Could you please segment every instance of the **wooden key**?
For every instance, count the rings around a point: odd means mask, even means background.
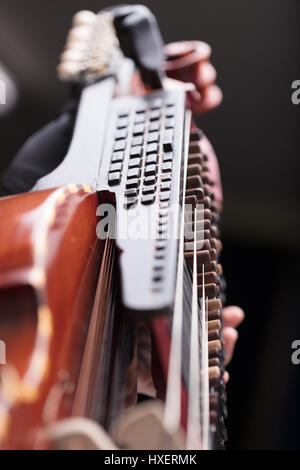
[[[208,333],[208,341],[220,340],[218,339],[220,339],[220,335],[219,330],[209,330]]]
[[[190,195],[185,198],[185,205],[190,205],[194,208],[196,207],[197,203],[197,196],[193,195]]]
[[[218,348],[214,347],[208,352],[209,360],[213,358],[220,358],[220,350]]]
[[[218,255],[216,250],[215,249],[211,249],[210,252],[210,258],[212,261],[216,261],[218,259]]]
[[[206,264],[210,262],[211,258],[210,257],[210,253],[207,249],[206,251],[201,251],[197,252],[197,261],[198,265]],[[185,252],[184,255],[186,262],[190,265],[188,266],[193,267],[194,255],[194,253],[192,252]]]
[[[207,322],[208,326],[208,331],[216,330],[220,330],[221,328],[221,321],[219,320],[210,320]]]
[[[198,200],[198,204],[200,204],[205,205],[203,206],[211,211],[211,200],[209,196],[205,196],[202,200]]]
[[[218,251],[219,251],[218,248],[217,240],[213,237],[212,236],[210,240],[211,246],[212,248]]]
[[[201,240],[196,242],[196,247],[197,251],[206,250],[211,250],[211,246],[209,238],[204,240]],[[193,251],[194,249],[194,242],[188,242],[184,244],[184,250],[187,251]]]
[[[207,184],[203,184],[203,190],[207,196],[212,197],[213,195],[213,193],[212,193],[210,185]]]
[[[204,266],[204,271],[205,273],[212,272],[216,272],[217,267],[217,263],[214,261],[210,263],[209,264]]]
[[[205,196],[204,192],[202,188],[198,188],[196,189],[186,190],[186,196],[196,196],[197,200],[202,200]]]
[[[207,216],[211,215],[210,214],[206,208],[205,210],[201,212],[204,218],[205,219],[200,220],[198,219],[196,223],[196,225],[191,221],[187,221],[185,227],[187,231],[191,232],[194,230],[198,231],[201,230],[207,230],[211,227],[209,218]]]
[[[215,367],[209,367],[209,383],[210,387],[217,387],[221,385],[222,383],[221,371],[219,367],[213,366]]]
[[[189,149],[189,154],[200,153],[201,153],[201,147],[199,142],[192,142],[191,144],[190,142]]]
[[[202,139],[204,135],[202,130],[197,128],[191,132],[190,137],[190,142],[200,141]]]
[[[198,223],[196,225],[196,231],[203,230],[210,230],[211,226],[211,221],[208,219],[203,219],[205,220],[198,221]],[[193,234],[194,229],[194,223],[192,222],[190,216],[187,222],[186,220],[185,227],[185,232],[189,234],[191,233]],[[188,238],[190,240],[194,238],[194,235],[191,235],[193,236]]]
[[[204,160],[203,157],[203,155],[199,153],[197,154],[198,153],[189,155],[188,160],[188,164],[196,164],[201,165]]]
[[[216,239],[217,249],[220,253],[223,249],[223,245],[221,241],[222,240]]]
[[[197,164],[190,164],[189,166],[188,164],[187,173],[188,177],[191,176],[200,176],[201,178],[201,174],[202,170],[201,165]]]
[[[210,351],[214,349],[217,349],[215,350],[220,351],[222,348],[222,344],[220,340],[216,340],[212,341],[209,341],[208,344],[208,351]]]
[[[208,273],[204,273],[204,283],[206,284],[215,283],[213,284],[218,284],[219,282],[219,278],[216,272],[206,272]],[[202,285],[203,283],[203,277],[202,273],[198,273],[197,279],[198,285]]]
[[[187,189],[196,189],[201,188],[203,184],[201,179],[200,176],[189,176],[191,177],[187,177],[186,185]]]
[[[210,240],[211,238],[210,230],[198,230],[196,233],[196,240]]]
[[[219,213],[212,213],[212,220],[213,224],[219,226],[221,221]]]
[[[210,410],[217,411],[220,405],[220,403],[219,394],[216,392],[210,392],[209,397],[209,402]]]
[[[214,367],[215,366],[220,368],[220,365],[221,363],[219,358],[213,358],[209,359],[209,368],[212,367]]]
[[[215,284],[208,284],[206,285],[205,286],[205,299],[206,297],[210,298],[217,297],[220,295],[219,287]],[[201,298],[203,294],[203,287],[202,285],[198,285],[198,296]]]
[[[208,367],[209,378],[218,377],[222,376],[221,375],[221,371],[219,367],[218,366]]]
[[[221,317],[221,314],[219,310],[210,310],[212,311],[208,311],[208,318],[209,322],[208,323],[211,321],[220,321]]]
[[[219,276],[222,276],[223,274],[223,269],[221,264],[217,264],[216,267],[216,271]]]
[[[212,225],[211,228],[211,233],[212,237],[219,239],[220,238],[219,235],[220,235],[218,227],[216,225]]]
[[[210,168],[206,165],[204,165],[206,164],[202,165],[202,172],[210,173],[208,172],[210,172]]]
[[[222,308],[222,303],[220,299],[215,299],[211,300],[208,300],[207,304],[208,310],[209,311],[217,310],[221,310]]]
[[[213,216],[209,208],[203,208],[203,204],[199,206],[200,202],[198,201],[197,200],[196,213],[197,220],[199,223],[203,222],[203,219],[209,219]],[[186,222],[190,222],[194,221],[195,217],[195,210],[196,209],[192,210],[188,207],[186,211]],[[199,229],[202,230],[202,228]]]
[[[213,185],[214,183],[211,179],[210,173],[208,172],[203,172],[201,176],[203,183],[204,184]]]

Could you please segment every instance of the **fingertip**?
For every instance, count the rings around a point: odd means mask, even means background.
[[[198,66],[197,77],[197,81],[196,85],[200,92],[201,94],[201,89],[207,87],[215,82],[217,77],[217,73],[216,70],[210,62],[200,62]]]
[[[217,85],[213,84],[204,89],[203,92],[203,101],[209,109],[213,109],[219,106],[223,100],[223,95],[222,91]]]
[[[223,340],[225,352],[225,365],[226,365],[231,361],[235,347],[237,339],[238,339],[238,333],[236,329],[232,327],[225,327],[223,330]]]
[[[226,326],[230,326],[235,327],[239,326],[242,321],[243,321],[245,317],[245,313],[244,312],[240,307],[234,306],[229,306],[224,308],[223,313],[223,317],[224,323]]]
[[[220,88],[217,85],[213,84],[201,90],[201,98],[195,101],[192,106],[193,110],[196,114],[201,114],[212,110],[218,107],[221,103],[223,99],[223,94]]]
[[[226,371],[225,370],[223,377],[225,383],[228,383],[230,379],[230,376],[228,372]]]
[[[232,327],[224,327],[223,332],[223,338],[225,345],[228,343],[233,343],[235,344],[238,338],[238,333],[236,329]]]

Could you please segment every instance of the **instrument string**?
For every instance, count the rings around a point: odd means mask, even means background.
[[[102,334],[104,318],[103,319],[104,306],[107,301],[107,295],[103,295],[103,284],[105,276],[106,278],[106,286],[110,286],[112,273],[112,243],[109,236],[106,237],[103,253],[102,263],[100,268],[98,284],[96,290],[95,299],[90,319],[88,330],[77,386],[72,413],[74,415],[86,416],[91,417],[91,400],[93,392],[95,379],[95,368],[98,364],[101,345]],[[104,292],[106,292],[110,289],[105,289]]]
[[[189,450],[198,449],[201,439],[200,416],[200,365],[199,330],[199,311],[197,279],[198,272],[197,269],[197,233],[194,229],[193,267],[192,280],[192,309],[191,316],[190,339],[190,350],[189,373],[189,382],[188,393],[189,397],[188,404],[187,439],[187,449]],[[195,227],[196,225],[197,217],[196,208],[195,211]]]
[[[201,312],[202,334],[202,346],[201,369],[201,379],[202,384],[201,388],[202,402],[202,411],[201,415],[202,425],[202,446],[203,450],[209,450],[211,446],[210,440],[209,421],[209,381],[208,358],[208,309],[207,307],[208,301],[205,296],[205,274],[204,265],[202,265],[202,289]]]
[[[186,116],[185,140],[183,177],[182,204],[180,218],[180,229],[179,250],[177,272],[174,309],[171,336],[171,341],[167,385],[164,419],[164,425],[169,432],[173,433],[180,427],[181,411],[181,388],[182,366],[182,337],[183,315],[183,289],[184,267],[184,243],[185,221],[185,202],[187,177],[189,138],[191,119],[191,113],[187,111]]]

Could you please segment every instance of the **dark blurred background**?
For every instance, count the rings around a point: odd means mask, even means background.
[[[291,83],[300,77],[300,2],[296,0],[195,0],[154,0],[146,3],[157,16],[165,41],[199,39],[209,42],[213,48],[212,60],[218,71],[218,82],[224,91],[224,102],[219,109],[199,119],[199,123],[212,141],[220,159],[225,195],[225,210],[223,218],[224,263],[228,284],[228,302],[240,305],[245,309],[247,316],[242,328],[234,359],[230,367],[231,379],[229,386],[228,449],[275,449],[300,448],[299,422],[300,418],[300,368],[291,363],[291,343],[300,337],[300,319],[298,303],[300,254],[298,209],[300,195],[299,186],[298,131],[300,107],[291,103]],[[11,113],[0,118],[1,172],[6,168],[17,150],[28,136],[55,116],[68,97],[68,88],[56,79],[56,66],[73,13],[81,9],[98,10],[114,2],[97,0],[25,0],[0,0],[0,61],[8,68],[17,84],[19,99]]]

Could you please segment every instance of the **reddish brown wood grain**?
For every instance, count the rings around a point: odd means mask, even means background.
[[[98,197],[81,186],[70,187],[5,198],[0,201],[0,217],[2,228],[0,238],[0,298],[1,302],[0,325],[0,338],[6,342],[7,352],[7,365],[1,366],[0,405],[0,416],[2,425],[0,429],[1,447],[8,449],[30,448],[44,446],[43,439],[37,439],[37,432],[40,428],[70,414],[74,389],[79,369],[95,287],[98,277],[101,254],[101,246],[96,234]]]

